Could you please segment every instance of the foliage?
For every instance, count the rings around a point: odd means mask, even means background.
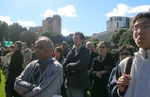
[[[43,33],[42,32],[41,36],[45,36],[51,39],[51,42],[52,40],[54,44],[61,44],[62,40],[62,38],[63,38],[61,34],[57,34],[57,32],[48,31]]]
[[[24,32],[20,33],[20,40],[27,43],[28,45],[29,46],[30,46],[35,43],[35,42],[37,38],[37,34],[36,33],[31,31],[32,30],[25,30],[27,31],[22,31]]]
[[[3,37],[5,37],[7,40],[8,36],[8,31],[9,27],[7,23],[5,22],[0,22],[0,41],[3,41]]]
[[[84,43],[85,44],[87,44],[85,43],[89,41],[93,42],[94,46],[97,47],[97,45],[99,42],[99,40],[97,39],[93,39],[90,37],[86,36]]]
[[[14,42],[14,41],[19,40],[20,40],[19,34],[24,31],[28,29],[22,27],[22,26],[17,23],[12,23],[14,24],[7,26],[9,25],[5,22],[0,22],[0,41],[3,41],[4,36],[5,38],[5,40],[10,40]]]
[[[131,31],[128,29],[123,29],[125,30],[122,29],[118,31],[113,33],[110,38],[110,41],[114,43],[116,47],[117,46],[128,45],[133,45],[131,46],[137,47],[135,43],[133,38],[132,37]]]
[[[13,23],[13,24],[9,26],[9,30],[10,40],[12,40],[14,42],[20,40],[20,36],[19,38],[20,33],[27,30],[27,29],[22,27],[22,26],[17,23]]]
[[[121,35],[125,32],[127,31],[124,29],[120,29],[122,30],[115,31],[110,37],[110,41],[113,42],[117,47],[120,40]]]

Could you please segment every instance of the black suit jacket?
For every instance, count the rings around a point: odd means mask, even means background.
[[[91,70],[92,63],[94,58],[96,58],[99,54],[93,51],[92,51],[90,55],[90,60],[88,68],[88,70]]]
[[[86,48],[84,46],[80,48],[77,53],[75,53],[75,49],[74,49],[70,51],[69,52],[67,56],[66,60],[63,66],[64,66],[64,71],[67,71],[65,70],[69,71],[69,72],[66,77],[67,83],[66,81],[66,85],[69,87],[72,87],[78,89],[90,89],[91,87],[90,81],[87,73],[88,66],[90,58],[89,53],[90,55],[90,51]]]

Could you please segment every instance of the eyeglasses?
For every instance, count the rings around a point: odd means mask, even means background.
[[[36,49],[42,50],[46,48],[50,48],[51,47],[39,46],[35,46],[35,50]]]
[[[126,52],[121,52],[120,55],[126,55],[127,56],[131,54],[127,52]]]
[[[144,26],[142,27],[136,27],[132,28],[133,33],[134,32],[138,32],[139,30],[140,29],[144,31],[150,30],[150,26]]]
[[[98,48],[107,48],[105,46],[101,46]]]

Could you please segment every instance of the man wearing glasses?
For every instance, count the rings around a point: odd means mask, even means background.
[[[90,89],[90,82],[87,72],[88,66],[90,59],[90,52],[87,48],[86,49],[84,45],[83,47],[83,44],[85,37],[82,32],[75,32],[73,35],[74,48],[70,51],[69,51],[65,62],[63,66],[64,66],[65,76],[66,74],[66,79],[65,83],[66,81],[67,93],[68,97],[84,97],[84,93],[85,89]]]
[[[51,96],[60,94],[60,88],[63,82],[63,71],[62,67],[59,62],[52,58],[51,53],[53,50],[53,45],[52,41],[48,38],[43,36],[41,37],[39,37],[35,44],[35,48],[36,56],[39,60],[32,61],[32,62],[27,65],[27,66],[21,74],[21,75],[17,77],[15,83],[14,87],[17,92],[24,97],[53,97]]]
[[[139,52],[135,53],[131,68],[130,74],[125,74],[125,69],[127,64],[128,58],[127,58],[120,62],[119,67],[121,75],[117,81],[114,76],[114,83],[116,83],[116,86],[114,86],[112,91],[111,92],[113,97],[117,97],[121,96],[126,97],[150,97],[150,91],[149,93],[150,87],[150,12],[141,12],[133,18],[131,22],[131,26],[133,38],[135,42],[139,48]]]

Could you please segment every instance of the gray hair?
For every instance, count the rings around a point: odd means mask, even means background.
[[[89,41],[85,43],[87,44],[85,45],[89,44],[92,44],[93,48],[95,48],[94,44],[92,43],[94,42]]]
[[[44,36],[39,37],[36,41],[36,43],[41,40],[45,40],[43,41],[47,42],[48,47],[52,47],[53,49],[54,45],[53,43],[48,37]]]

